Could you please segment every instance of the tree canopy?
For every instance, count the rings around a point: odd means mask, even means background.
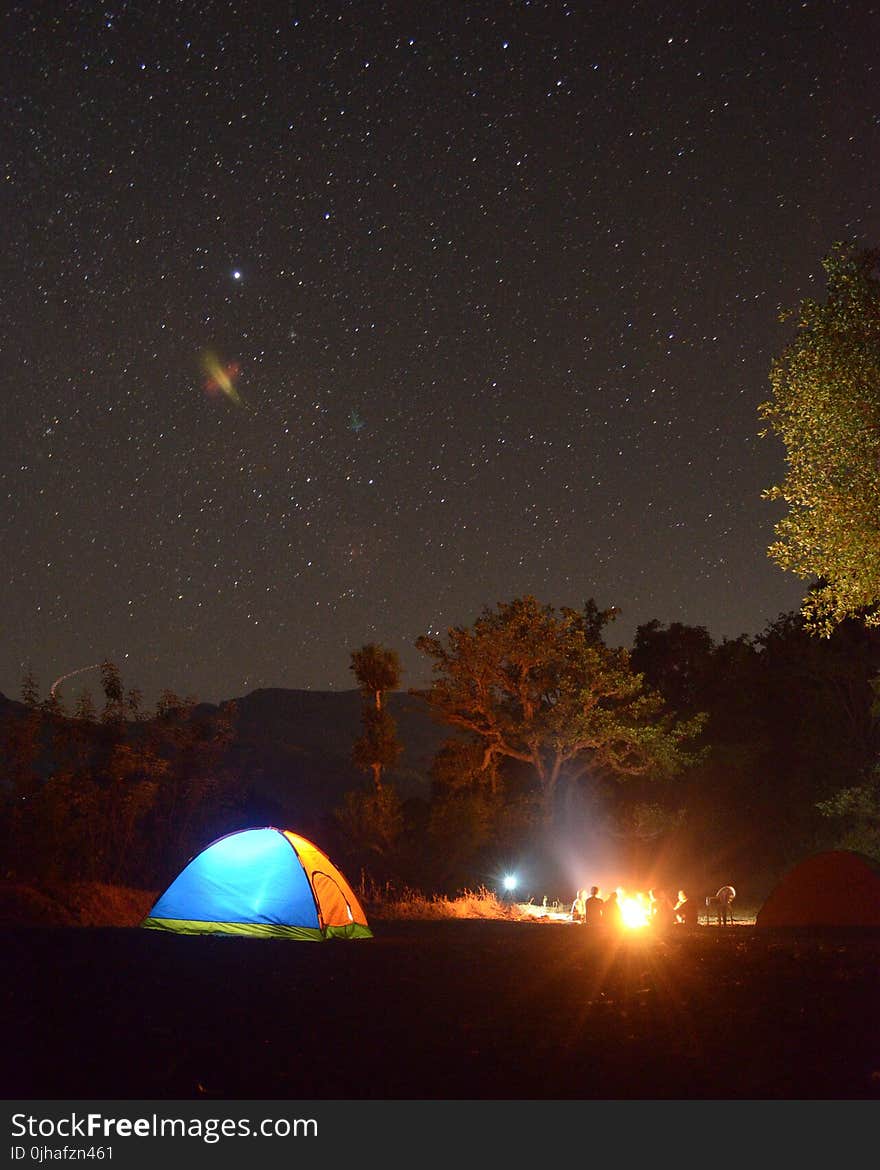
[[[763,492],[766,499],[785,501],[790,511],[777,523],[768,554],[781,568],[816,582],[803,601],[804,616],[813,631],[827,636],[844,618],[856,616],[870,625],[880,625],[880,332],[880,252],[837,243],[823,262],[828,287],[825,301],[803,300],[798,313],[798,334],[771,367],[772,398],[758,408],[763,419],[785,445],[787,468],[783,481]]]
[[[424,636],[415,642],[418,649],[433,659],[435,678],[425,697],[439,719],[470,734],[482,747],[482,767],[487,770],[500,756],[532,765],[540,787],[546,818],[552,815],[555,792],[561,776],[573,781],[590,778],[650,775],[658,779],[674,774],[693,760],[686,746],[703,724],[700,716],[681,722],[666,712],[662,698],[632,669],[626,649],[608,647],[602,640],[602,629],[616,615],[614,610],[601,611],[592,599],[580,611],[541,604],[530,595],[485,610],[472,626],[449,628],[446,639]]]

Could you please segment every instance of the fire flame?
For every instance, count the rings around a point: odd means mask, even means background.
[[[621,917],[624,926],[630,929],[638,929],[650,924],[650,909],[644,894],[640,893],[629,895],[618,889],[618,898],[621,910]]]

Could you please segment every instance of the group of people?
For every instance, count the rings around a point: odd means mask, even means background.
[[[578,890],[571,909],[572,921],[593,925],[597,925],[607,920],[605,912],[608,904],[600,895],[599,886],[592,886],[587,894],[586,889]],[[616,891],[608,897],[614,899],[609,917],[614,916],[614,906],[620,914]]]
[[[604,924],[614,926],[623,925],[623,913],[618,892],[614,889],[603,900],[598,886],[592,886],[587,894],[586,888],[578,890],[571,908],[571,918],[573,922],[594,925]],[[665,891],[652,889],[648,893],[646,915],[649,923],[661,929],[675,925],[694,926],[699,922],[697,906],[688,896],[685,890],[680,889],[675,902]]]

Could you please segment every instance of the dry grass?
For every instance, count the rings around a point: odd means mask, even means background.
[[[465,890],[453,898],[437,895],[427,896],[420,892],[407,889],[398,891],[389,885],[383,888],[371,887],[360,893],[369,918],[392,920],[480,919],[513,920],[525,920],[532,917],[527,908],[519,904],[504,902],[491,890],[481,887],[474,891]]]

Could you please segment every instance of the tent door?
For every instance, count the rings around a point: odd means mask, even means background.
[[[319,913],[323,926],[346,926],[353,922],[354,918],[348,900],[337,882],[329,875],[320,871],[315,871],[312,875],[312,881],[318,906]]]

